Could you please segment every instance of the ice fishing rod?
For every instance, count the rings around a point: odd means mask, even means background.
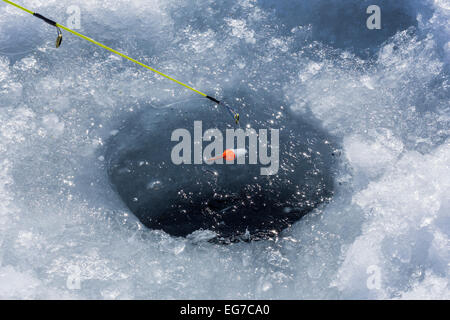
[[[63,38],[61,30],[62,29],[109,51],[145,68],[150,70],[200,95],[212,101],[217,104],[225,107],[231,114],[236,124],[240,123],[239,122],[239,113],[235,112],[231,107],[224,102],[219,100],[200,91],[167,75],[149,66],[126,55],[90,38],[79,33],[52,20],[38,13],[36,13],[17,4],[8,0],[3,0],[3,1],[20,9],[44,21],[48,24],[55,27],[57,30],[56,48],[60,47]]]

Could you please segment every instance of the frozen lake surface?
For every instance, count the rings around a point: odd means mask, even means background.
[[[450,4],[448,0],[377,1],[382,11],[382,30],[366,29],[366,9],[372,1],[349,0],[338,2],[327,0],[306,1],[244,0],[223,1],[199,0],[57,1],[21,0],[19,4],[66,24],[68,6],[77,5],[81,13],[81,32],[216,97],[261,99],[269,95],[278,99],[272,116],[276,117],[281,106],[328,137],[336,147],[332,198],[271,239],[225,245],[208,242],[210,231],[195,232],[184,239],[144,227],[110,185],[108,148],[131,118],[146,111],[149,105],[158,108],[185,103],[197,97],[162,78],[66,33],[61,48],[53,48],[56,32],[42,22],[4,3],[0,3],[0,298],[166,299],[171,298],[269,299],[332,298],[374,299],[379,298],[449,298],[450,180],[449,105]]]

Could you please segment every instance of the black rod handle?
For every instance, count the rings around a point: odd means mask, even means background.
[[[47,23],[51,25],[56,27],[56,24],[58,24],[54,21],[45,17],[38,13],[33,13],[34,16],[40,19],[41,19]]]

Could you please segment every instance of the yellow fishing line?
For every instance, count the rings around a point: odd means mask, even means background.
[[[8,0],[3,0],[3,1],[20,9],[36,17],[57,28],[58,33],[58,37],[56,43],[57,49],[60,45],[62,40],[62,34],[60,29],[62,29],[73,34],[98,46],[107,50],[128,60],[172,81],[214,102],[221,105],[225,106],[232,115],[237,125],[239,122],[239,114],[234,111],[231,107],[224,103],[188,85],[165,74],[145,64],[126,55],[103,44],[86,36],[75,31],[52,20],[45,17],[38,13],[33,12],[15,3]]]
[[[203,96],[203,97],[207,97],[207,95],[193,88],[188,85],[177,80],[145,64],[130,57],[109,47],[90,38],[66,27],[57,23],[56,26],[73,34],[94,44],[105,49],[118,55],[143,67],[148,69],[172,81],[189,89]]]

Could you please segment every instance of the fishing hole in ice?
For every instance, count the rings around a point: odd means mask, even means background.
[[[267,239],[274,236],[320,205],[330,200],[333,194],[333,141],[319,128],[293,114],[281,103],[273,99],[251,99],[247,94],[236,100],[242,108],[240,125],[243,130],[250,127],[256,130],[279,128],[279,168],[276,175],[261,175],[262,164],[249,164],[247,153],[245,164],[209,164],[205,161],[201,164],[189,164],[174,165],[171,158],[172,149],[178,142],[171,141],[172,131],[182,128],[194,133],[194,121],[202,121],[203,134],[207,129],[216,128],[223,132],[225,149],[225,129],[236,129],[232,118],[222,106],[215,106],[205,99],[194,99],[171,104],[165,107],[143,106],[138,114],[128,118],[107,143],[108,176],[112,187],[128,207],[144,225],[151,229],[162,230],[171,235],[184,237],[198,230],[212,230],[216,235],[213,241],[224,242]],[[203,141],[203,150],[211,142]],[[246,138],[246,148],[249,142]]]

